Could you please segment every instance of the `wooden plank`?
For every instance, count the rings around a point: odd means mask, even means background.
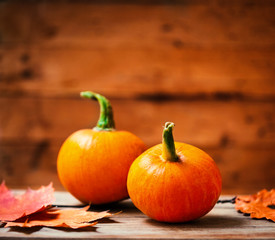
[[[93,90],[104,94],[112,100],[118,129],[125,129],[133,132],[140,137],[150,146],[159,142],[162,127],[165,121],[172,121],[176,123],[175,136],[177,140],[190,143],[205,149],[218,161],[224,176],[224,190],[233,192],[272,186],[274,173],[272,169],[274,152],[274,96],[275,92],[274,77],[274,38],[275,6],[273,1],[265,1],[261,4],[257,1],[234,1],[227,3],[218,3],[214,1],[201,1],[164,3],[160,0],[148,3],[135,1],[130,3],[123,1],[116,2],[104,1],[105,3],[81,1],[77,3],[72,1],[58,2],[45,1],[36,3],[13,1],[6,1],[0,4],[0,120],[1,174],[15,185],[20,184],[32,185],[34,179],[48,183],[52,178],[58,184],[55,169],[55,160],[59,145],[69,134],[78,129],[95,125],[98,115],[98,108],[95,104],[79,100],[78,93],[83,90]],[[14,169],[8,159],[12,159],[18,168]],[[22,161],[27,164],[20,169]]]
[[[13,146],[4,144],[1,141],[0,150],[0,181],[5,180],[6,183],[12,187],[23,188],[27,186],[34,187],[41,185],[46,185],[53,182],[55,188],[59,189],[63,189],[63,188],[58,179],[56,169],[56,164],[57,154],[60,146],[50,146],[48,142],[32,143],[34,144],[29,143],[24,145],[20,144],[14,145]]]
[[[235,147],[230,147],[223,149],[203,149],[211,155],[217,164],[221,172],[223,181],[223,194],[245,194],[258,191],[265,188],[270,189],[274,188],[274,184],[275,168],[273,167],[275,150],[254,149],[246,148],[246,149]]]
[[[201,148],[210,154],[216,161],[221,170],[224,181],[224,192],[234,194],[238,192],[244,193],[257,191],[262,188],[272,188],[275,173],[273,168],[274,152],[274,104],[270,102],[248,102],[184,101],[152,102],[146,101],[110,99],[113,104],[117,128],[131,131],[145,141],[149,147],[161,141],[161,130],[165,121],[174,121],[176,125],[174,133],[177,141],[186,142]],[[67,136],[78,129],[91,127],[96,124],[99,109],[96,102],[82,100],[77,97],[72,99],[40,98],[21,98],[0,98],[0,123],[1,127],[0,136],[1,160],[0,177],[15,186],[30,186],[44,184],[53,181],[56,187],[62,189],[56,174],[56,159],[59,148]]]
[[[115,215],[108,220],[102,220],[94,227],[72,231],[52,228],[20,229],[16,228],[0,228],[0,238],[19,239],[31,238],[40,239],[49,239],[53,238],[64,239],[118,239],[183,239],[273,239],[275,235],[274,223],[262,220],[256,221],[237,213],[232,204],[216,205],[212,211],[204,217],[198,220],[182,224],[169,224],[161,223],[151,220],[136,209],[130,200],[126,200],[119,203],[103,207],[95,207],[94,210],[99,211],[109,209],[113,212],[117,212],[123,210],[121,214]],[[56,192],[57,200],[57,204],[79,204],[74,199],[67,194],[62,192]],[[231,198],[231,196],[227,196],[224,198]]]
[[[0,71],[0,94],[12,94],[19,93],[53,95],[73,94],[87,88],[117,97],[147,94],[167,94],[180,96],[185,95],[212,94],[223,92],[255,97],[273,98],[275,90],[273,82],[274,76],[274,37],[273,24],[275,20],[273,2],[262,4],[252,1],[249,5],[245,2],[233,2],[227,5],[210,1],[206,3],[185,4],[119,4],[63,3],[47,2],[32,4],[24,4],[23,12],[20,4],[4,3],[1,7],[2,22],[1,33],[3,35],[2,56]],[[66,21],[70,16],[74,21]],[[113,90],[119,88],[119,94]]]
[[[3,42],[10,42],[16,39],[18,29],[26,33],[30,29],[25,29],[20,26],[28,21],[20,15],[29,16],[31,23],[32,37],[28,40],[33,43],[49,47],[70,47],[75,46],[87,48],[101,47],[111,44],[116,47],[122,44],[130,46],[149,46],[168,43],[180,48],[183,45],[206,46],[211,48],[215,47],[239,47],[244,48],[262,46],[274,46],[274,33],[273,29],[275,5],[270,1],[260,4],[255,0],[248,3],[244,1],[230,1],[230,3],[217,3],[216,1],[180,2],[176,4],[159,2],[155,4],[150,4],[138,1],[129,3],[125,1],[100,3],[88,2],[53,2],[49,1],[33,3],[19,3],[7,2],[1,6],[3,19],[2,25],[7,26],[3,32]]]
[[[28,44],[31,38],[32,18],[34,11],[37,11],[37,9],[34,5],[23,2],[17,1],[7,1],[1,2],[0,9],[0,35],[1,39],[0,46],[4,43],[12,43],[16,45],[19,43],[21,44]]]
[[[4,180],[12,187],[21,188],[26,186],[37,187],[53,182],[55,189],[64,189],[58,179],[56,168],[56,161],[61,142],[58,145],[48,141],[34,143],[23,141],[22,143],[10,144],[1,142],[0,149],[0,181]],[[223,148],[203,148],[216,162],[221,172],[223,180],[223,194],[245,194],[258,191],[264,188],[270,189],[274,187],[274,181],[275,169],[273,168],[275,149],[269,149],[239,148],[237,147],[227,147]]]
[[[203,96],[204,93],[210,97],[217,93],[230,93],[241,98],[273,98],[275,91],[273,81],[275,74],[275,69],[269,66],[274,65],[274,51],[269,49],[261,51],[255,50],[200,50],[187,48],[176,50],[169,46],[145,48],[128,48],[123,45],[117,49],[107,46],[102,49],[89,50],[59,49],[52,50],[44,49],[35,49],[27,51],[10,47],[3,49],[3,58],[1,74],[3,80],[0,84],[0,95],[23,93],[32,95],[57,96],[72,95],[84,89],[88,89],[117,97],[142,96],[158,94],[180,97],[187,95]],[[28,62],[21,62],[25,55],[29,58]]]
[[[110,99],[113,105],[115,120],[117,125],[117,129],[131,131],[144,140],[147,145],[150,146],[160,142],[163,125],[166,121],[172,121],[176,124],[175,135],[175,140],[189,143],[203,147],[213,147],[236,146],[268,148],[273,148],[275,139],[274,119],[275,107],[273,102],[266,102],[226,101],[222,102],[210,101],[166,101],[160,102],[137,100]],[[98,103],[92,101],[81,99],[77,94],[74,98],[67,99],[63,98],[0,98],[0,121],[1,127],[0,138],[4,141],[20,141],[20,139],[28,139],[32,141],[55,140],[62,141],[73,132],[79,129],[94,127],[99,117],[99,110]]]

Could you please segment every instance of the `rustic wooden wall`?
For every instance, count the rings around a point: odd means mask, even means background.
[[[8,185],[12,187],[38,186],[53,181],[56,189],[62,189],[56,174],[56,157],[61,144],[67,136],[76,130],[94,126],[98,117],[98,107],[96,103],[80,99],[79,92],[83,90],[92,90],[106,95],[113,104],[117,128],[131,131],[140,137],[150,146],[160,142],[162,127],[165,121],[174,121],[176,125],[175,132],[176,140],[193,144],[207,151],[215,160],[220,168],[223,178],[223,192],[231,194],[253,192],[263,188],[274,188],[275,126],[275,81],[275,1],[196,1],[132,1],[128,3],[124,1],[0,1],[0,179],[5,179]]]

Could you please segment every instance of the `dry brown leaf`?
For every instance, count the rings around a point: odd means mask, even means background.
[[[250,214],[251,218],[265,218],[271,220],[275,223],[275,210],[270,207],[275,205],[275,189],[270,190],[272,191],[268,191],[265,189],[263,190],[262,190],[256,194],[252,195],[238,196],[236,199],[235,206],[236,210],[238,210],[244,213],[246,213]]]
[[[6,227],[11,227],[13,226],[24,227],[45,226],[50,227],[63,227],[76,229],[95,225],[97,223],[93,221],[95,221],[105,217],[109,217],[112,215],[106,211],[102,212],[95,212],[87,211],[89,207],[89,206],[79,209],[58,209],[54,208],[45,210],[41,212],[36,213],[29,216],[24,217],[12,222],[7,222]]]
[[[33,213],[39,211],[43,210],[50,205],[55,201],[54,193],[54,189],[51,182],[47,187],[42,186],[37,190],[33,190],[29,188],[25,193],[21,195],[15,196],[13,194],[6,186],[4,180],[0,186],[0,221],[13,221],[22,217]]]

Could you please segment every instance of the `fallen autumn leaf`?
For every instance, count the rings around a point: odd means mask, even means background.
[[[236,199],[235,205],[235,209],[241,211],[241,212],[250,214],[251,218],[255,218],[259,219],[264,218],[271,220],[275,223],[275,210],[270,207],[275,205],[275,189],[270,190],[272,191],[266,191],[268,190],[264,189],[262,190],[256,194],[252,195],[238,196]]]
[[[13,222],[7,222],[6,227],[11,227],[13,226],[24,227],[45,226],[50,227],[64,227],[76,229],[95,225],[98,222],[93,222],[105,217],[109,217],[112,215],[106,211],[102,212],[95,212],[87,211],[89,207],[88,205],[87,207],[79,209],[62,209],[64,210],[54,208],[45,210],[41,212],[38,212],[29,216],[24,217]]]
[[[44,185],[37,190],[33,190],[29,188],[27,190],[24,194],[18,196],[14,196],[12,192],[7,188],[4,181],[0,186],[0,221],[13,221],[22,217],[45,209],[55,201],[54,193],[54,189],[51,182],[46,188]]]

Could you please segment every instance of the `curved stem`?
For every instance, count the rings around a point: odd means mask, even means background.
[[[97,125],[94,129],[99,131],[103,130],[107,131],[111,131],[115,129],[115,123],[114,123],[112,107],[109,101],[103,96],[99,94],[93,92],[87,91],[83,91],[85,92],[81,92],[80,95],[81,97],[91,99],[96,100],[99,102],[100,108],[100,115]]]
[[[177,162],[178,160],[178,155],[177,157],[174,141],[172,131],[175,124],[171,122],[166,122],[165,125],[163,132],[163,137],[162,141],[163,149],[162,155],[163,159],[172,162]]]

